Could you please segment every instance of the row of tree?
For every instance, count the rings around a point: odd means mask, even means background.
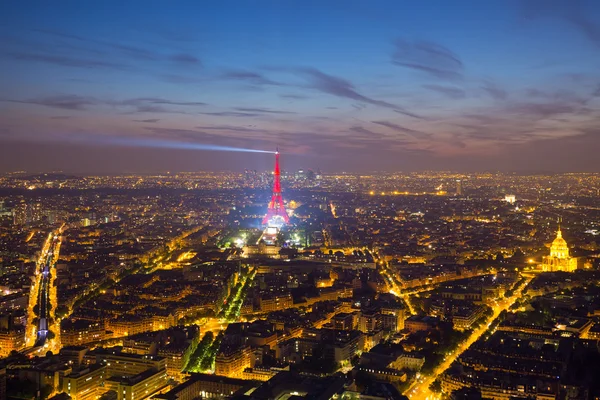
[[[213,333],[209,331],[204,336],[202,340],[197,345],[185,363],[184,369],[188,372],[200,372],[213,371],[215,366],[215,360],[224,334],[222,332],[215,338]]]

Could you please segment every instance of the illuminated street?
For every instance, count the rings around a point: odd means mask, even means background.
[[[38,320],[36,307],[41,297],[45,299],[44,292],[41,288],[45,279],[44,271],[48,262],[52,259],[51,251],[54,244],[54,236],[51,232],[44,243],[37,261],[32,283],[28,306],[28,321]],[[38,325],[29,323],[26,332],[26,343],[27,347],[32,347],[35,343],[37,339],[38,329]]]
[[[515,291],[513,295],[500,301],[493,309],[493,315],[483,324],[478,328],[464,341],[460,344],[456,350],[446,356],[441,364],[435,369],[433,374],[423,377],[415,381],[404,393],[407,396],[412,399],[435,399],[437,395],[430,390],[430,386],[445,370],[449,368],[456,359],[485,333],[491,324],[502,312],[506,310],[516,301],[522,296],[523,289],[531,282],[532,278],[528,276],[521,285]]]
[[[60,334],[60,320],[56,316],[56,311],[58,304],[57,289],[56,282],[57,272],[55,266],[59,258],[61,245],[62,241],[63,227],[55,232],[55,239],[53,245],[52,256],[50,260],[48,260],[48,275],[47,296],[46,300],[48,309],[47,313],[48,317],[48,331],[54,335],[47,341],[47,349],[57,354],[61,347]]]
[[[207,318],[205,322],[199,324],[203,332],[212,332],[216,335],[217,334],[221,331],[226,329],[229,323],[229,322],[220,319],[214,318]]]
[[[49,234],[40,253],[37,263],[29,300],[28,313],[28,321],[37,321],[36,324],[31,323],[27,325],[26,336],[26,343],[27,347],[40,347],[39,352],[48,350],[57,351],[60,349],[60,332],[59,323],[54,316],[57,305],[57,301],[56,286],[54,282],[56,275],[54,267],[59,255],[61,240],[62,226],[61,228]],[[52,332],[52,337],[48,338],[48,332]]]
[[[416,313],[415,309],[411,301],[411,296],[420,293],[430,290],[427,286],[419,290],[402,290],[398,284],[396,279],[394,279],[393,274],[389,268],[388,263],[381,261],[380,262],[381,267],[380,272],[386,282],[391,288],[389,292],[395,296],[403,299],[405,303],[408,308],[411,315],[415,315]]]

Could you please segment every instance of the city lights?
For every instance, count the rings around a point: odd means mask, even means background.
[[[600,0],[446,1],[352,1],[118,2],[3,1],[0,117],[0,400],[269,400],[432,400],[475,399],[600,400],[600,58]]]

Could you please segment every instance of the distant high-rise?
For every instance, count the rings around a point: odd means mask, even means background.
[[[462,196],[463,192],[462,185],[462,183],[460,179],[456,180],[456,196]]]
[[[20,203],[14,207],[13,212],[13,223],[16,225],[28,225],[40,221],[44,215],[41,203],[33,203],[29,204],[25,203]]]
[[[14,225],[25,225],[27,222],[27,204],[23,203],[20,203],[13,208],[13,221]]]

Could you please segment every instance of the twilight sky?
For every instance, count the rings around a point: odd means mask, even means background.
[[[284,169],[319,168],[326,172],[348,171],[448,169],[462,171],[600,171],[600,0],[391,0],[319,0],[93,1],[0,1],[0,172],[20,170],[94,173],[261,169],[272,167],[272,157],[265,154],[174,149],[187,143],[272,150],[278,144],[284,153],[282,162]]]

